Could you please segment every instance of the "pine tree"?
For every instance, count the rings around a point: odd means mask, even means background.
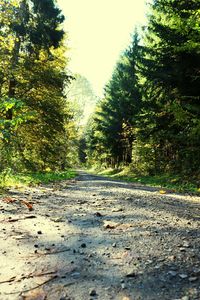
[[[199,81],[200,60],[199,43],[199,12],[200,4],[196,1],[183,1],[171,0],[167,1],[159,0],[155,0],[153,3],[145,38],[146,54],[144,63],[142,73],[146,81],[144,85],[146,106],[146,123],[145,130],[149,128],[148,134],[154,141],[154,150],[157,162],[156,165],[160,165],[162,171],[162,162],[164,168],[170,168],[180,170],[191,168],[195,168],[197,156],[199,160],[198,149],[200,139],[194,136],[194,132],[198,135],[199,121],[199,114],[200,110],[199,103],[200,88]]]
[[[135,122],[135,118],[140,109],[140,99],[141,99],[138,82],[137,73],[137,61],[140,54],[139,38],[137,32],[133,35],[133,40],[131,46],[124,52],[116,66],[111,79],[105,89],[105,98],[99,105],[94,118],[95,126],[95,136],[92,143],[93,145],[95,140],[98,155],[103,158],[106,163],[114,165],[118,165],[121,163],[130,163],[132,158],[132,144],[134,139],[133,128]]]

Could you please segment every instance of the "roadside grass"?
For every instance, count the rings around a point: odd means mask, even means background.
[[[101,175],[120,180],[122,180],[130,182],[134,182],[154,187],[163,188],[167,190],[169,190],[173,192],[188,193],[193,193],[199,195],[200,195],[200,184],[190,178],[186,178],[182,177],[179,175],[168,175],[168,174],[149,176],[150,175],[143,176],[145,175],[137,175],[132,172],[127,168],[126,168],[119,170],[118,170],[110,168],[104,170],[98,171],[98,174]]]
[[[3,189],[8,187],[17,186],[32,186],[37,185],[42,183],[46,184],[50,182],[65,180],[73,179],[77,174],[74,170],[69,169],[61,172],[51,172],[23,173],[19,173],[17,174],[9,173],[5,175],[0,175],[0,188]]]

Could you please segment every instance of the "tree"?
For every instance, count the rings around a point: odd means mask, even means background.
[[[200,3],[197,1],[184,1],[170,0],[166,1],[160,0],[155,0],[151,7],[151,12],[149,18],[149,23],[145,34],[144,43],[146,48],[141,72],[144,79],[143,92],[143,101],[146,107],[142,124],[143,130],[143,136],[154,142],[152,147],[155,154],[155,163],[157,171],[170,170],[183,171],[187,169],[196,169],[196,164],[199,159],[199,114],[200,110],[199,103],[200,88],[199,81],[200,60],[199,43],[199,15]]]
[[[98,145],[99,153],[109,164],[115,165],[130,163],[132,156],[132,144],[134,139],[133,128],[135,121],[135,117],[138,113],[140,109],[140,99],[141,99],[138,82],[137,73],[137,61],[140,54],[139,37],[136,31],[131,45],[123,54],[117,64],[110,81],[105,88],[105,99],[101,101],[100,106],[95,115],[94,120],[96,124],[95,140]]]
[[[26,167],[43,169],[50,166],[61,167],[66,159],[66,145],[67,135],[66,127],[70,117],[69,107],[65,100],[64,89],[65,85],[69,82],[70,76],[66,74],[66,67],[65,48],[62,42],[64,35],[61,25],[64,19],[59,9],[55,6],[54,1],[50,0],[41,1],[35,0],[26,0],[10,1],[2,0],[0,8],[0,54],[1,58],[0,68],[1,128],[3,149],[11,154],[5,163],[5,155],[1,155],[5,165],[16,168],[16,157],[18,158],[17,162],[18,168],[20,161],[26,164]],[[15,157],[14,162],[11,158]]]

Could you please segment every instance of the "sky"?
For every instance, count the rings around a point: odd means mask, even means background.
[[[96,95],[102,98],[103,92],[103,88],[110,78],[113,70],[119,57],[122,52],[130,43],[132,34],[136,25],[145,23],[145,13],[147,8],[145,4],[146,0],[57,0],[59,6],[62,10],[65,17],[65,29],[68,33],[69,42],[68,43],[70,50],[69,54],[70,58],[69,69],[74,73],[78,73],[86,77],[90,82]]]

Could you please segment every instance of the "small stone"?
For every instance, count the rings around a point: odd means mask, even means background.
[[[133,199],[131,197],[127,197],[126,196],[125,200],[129,201]]]
[[[200,268],[194,268],[193,271],[194,274],[196,275],[200,275]]]
[[[183,247],[188,248],[190,247],[190,244],[189,243],[185,241],[183,244]]]
[[[122,283],[121,286],[122,289],[126,289],[126,287],[125,283]]]
[[[177,275],[177,272],[176,272],[172,270],[171,270],[167,273],[170,275],[174,277]]]
[[[180,247],[180,249],[178,249],[182,252],[185,252],[186,251],[185,247]]]
[[[180,299],[183,300],[188,300],[191,299],[187,296],[184,296]]]
[[[189,276],[186,274],[179,274],[179,276],[181,279],[185,279]]]
[[[131,272],[127,274],[126,277],[131,278],[136,277],[136,273],[135,272]]]
[[[113,243],[112,246],[114,248],[118,245],[115,243]]]
[[[81,246],[82,248],[86,248],[86,244],[84,243],[82,243]]]
[[[115,208],[111,210],[113,211],[111,212],[120,212],[124,210],[121,208]]]
[[[195,277],[190,277],[187,279],[191,282],[193,282],[197,280],[199,278]]]
[[[97,294],[96,290],[94,289],[92,289],[89,294],[91,296],[96,296]]]
[[[70,275],[75,278],[80,277],[80,273],[79,272],[75,272]]]
[[[127,250],[131,250],[131,248],[130,247],[126,247],[123,249]]]
[[[102,217],[102,214],[100,212],[96,212],[95,215],[95,216],[100,217]]]
[[[159,264],[154,267],[156,269],[160,269],[161,267],[161,265]]]
[[[169,256],[168,259],[172,261],[174,261],[176,258],[176,256],[172,255],[173,256]]]
[[[37,248],[40,246],[37,244],[35,244],[34,247]]]

